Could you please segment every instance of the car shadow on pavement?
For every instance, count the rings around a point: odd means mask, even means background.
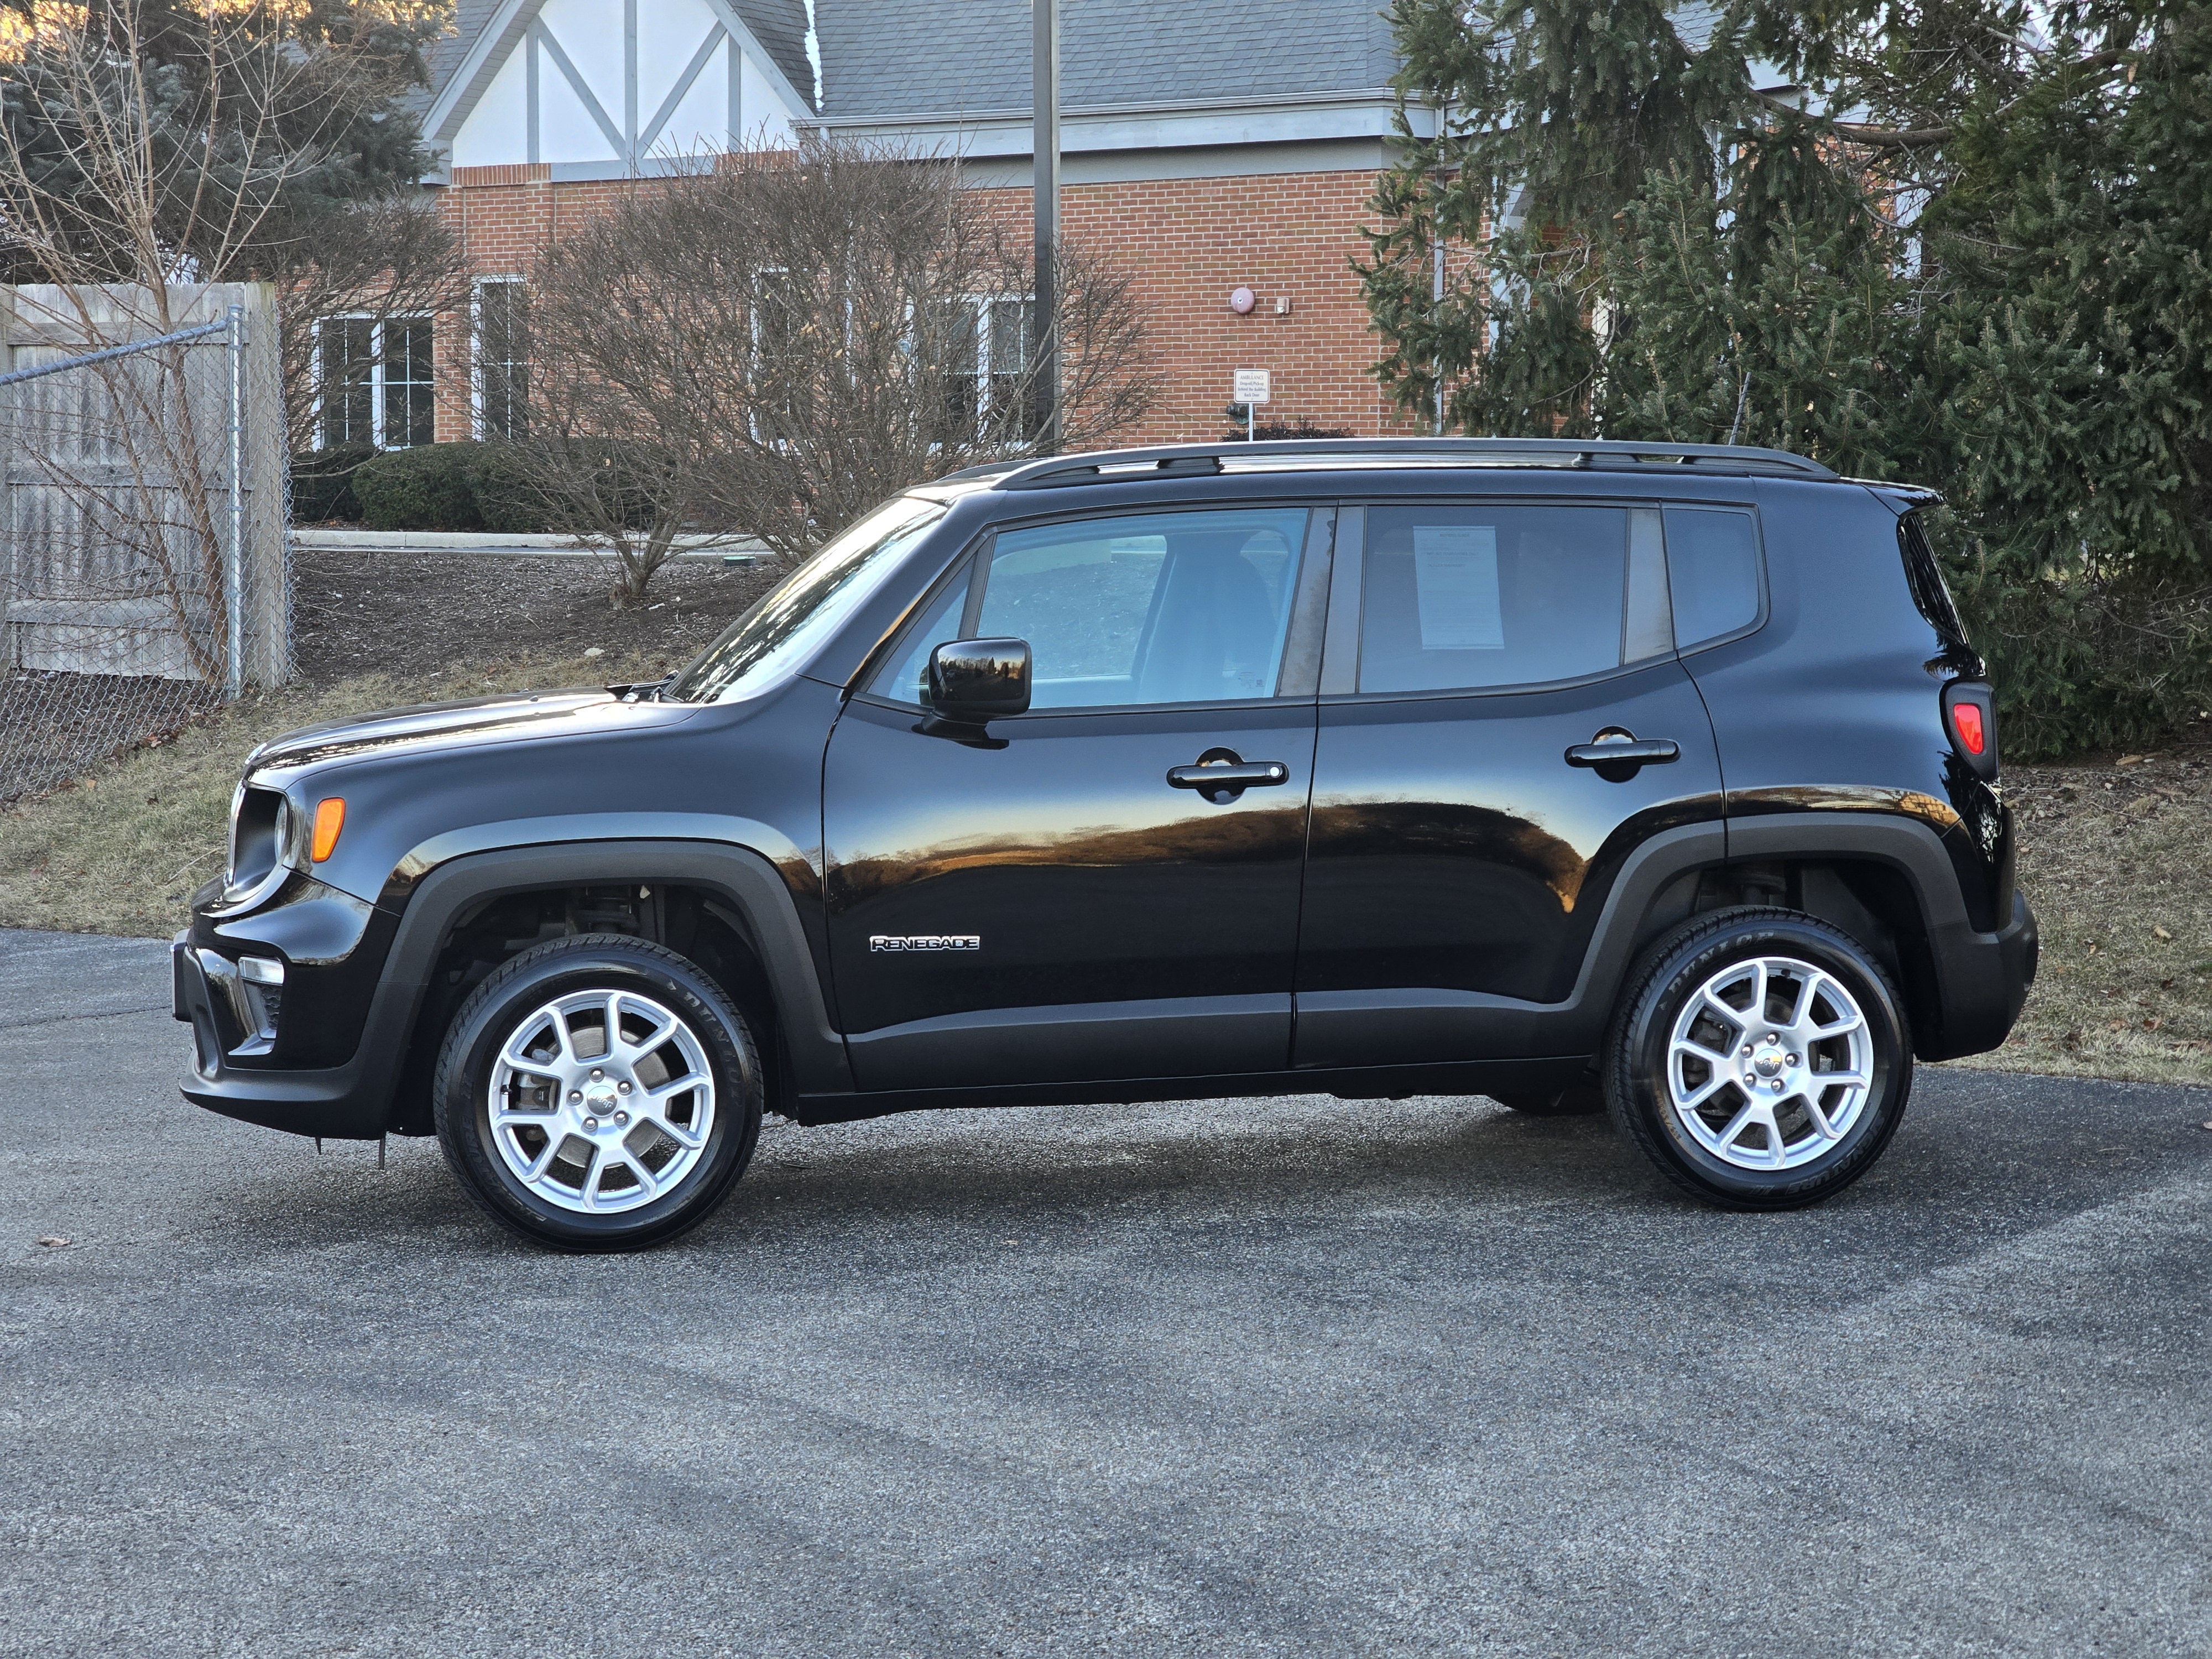
[[[1416,1215],[1462,1222],[1558,1212],[1595,1223],[1628,1216],[1791,1226],[1791,1217],[1732,1217],[1677,1194],[1614,1133],[1605,1116],[1524,1117],[1476,1096],[1360,1103],[1310,1097],[1097,1107],[946,1109],[810,1128],[772,1120],[732,1198],[678,1250],[836,1248],[852,1235],[893,1224],[945,1232],[1004,1231],[1004,1224],[1139,1218],[1157,1226],[1183,1221]],[[1837,1229],[2011,1234],[2154,1185],[2205,1156],[2201,1091],[1948,1073],[1925,1079],[1899,1137],[1867,1178],[1794,1224],[1824,1234]],[[382,1170],[373,1144],[332,1143],[324,1156],[242,1158],[201,1193],[206,1223],[279,1249],[335,1247],[374,1238],[455,1255],[535,1254],[477,1211],[447,1170],[434,1141],[393,1139]]]
[[[744,1179],[692,1241],[738,1243],[903,1218],[937,1225],[1054,1209],[1072,1214],[1134,1205],[1160,1209],[1310,1212],[1396,1202],[1497,1205],[1673,1201],[1601,1115],[1525,1119],[1479,1097],[1357,1103],[1322,1098],[1073,1108],[945,1109],[813,1128],[770,1120]],[[477,1210],[449,1172],[434,1140],[392,1138],[380,1170],[375,1143],[331,1142],[319,1156],[308,1143],[236,1162],[201,1192],[206,1223],[283,1249],[317,1249],[380,1237],[450,1249],[529,1250]]]

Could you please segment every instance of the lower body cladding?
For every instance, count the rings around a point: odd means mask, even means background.
[[[357,1048],[342,1066],[280,1071],[255,1065],[247,1025],[257,1003],[228,962],[179,935],[173,954],[177,1017],[192,1025],[196,1055],[181,1088],[196,1104],[257,1124],[327,1139],[374,1139],[412,1123],[398,1098],[438,952],[453,917],[486,897],[565,883],[625,880],[687,884],[714,891],[746,922],[779,1012],[781,1086],[769,1107],[806,1122],[849,1121],[904,1110],[969,1105],[1073,1104],[1256,1094],[1331,1092],[1352,1097],[1526,1091],[1571,1085],[1583,1077],[1638,945],[1645,905],[1685,871],[1732,857],[1847,856],[1889,864],[1918,892],[1929,946],[1917,997],[1932,1011],[1914,1035],[1922,1059],[1941,1059],[1996,1048],[2012,1027],[2036,971],[2038,933],[2024,897],[1996,933],[1972,928],[1941,842],[1927,826],[1895,817],[1818,812],[1730,826],[1724,854],[1712,827],[1655,836],[1616,881],[1573,996],[1546,1006],[1428,988],[1296,1002],[1297,1024],[1343,1033],[1344,1043],[1300,1043],[1297,1066],[1279,1069],[1188,1052],[1188,1042],[1168,1043],[1167,1066],[1145,1066],[1124,1042],[1117,1070],[1060,1080],[958,1084],[943,1064],[955,1050],[995,1045],[1048,1011],[1008,1010],[1004,1021],[964,1019],[939,1034],[899,1028],[940,1061],[908,1073],[922,1088],[857,1090],[851,1053],[892,1033],[845,1036],[834,1029],[789,885],[766,859],[748,848],[690,842],[616,842],[515,849],[458,860],[428,874],[410,900],[384,963]],[[1364,1060],[1385,1052],[1407,1064],[1345,1063],[1358,1050]]]

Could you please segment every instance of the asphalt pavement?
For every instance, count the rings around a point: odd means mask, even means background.
[[[732,1203],[687,1242],[642,1256],[581,1260],[535,1252],[494,1229],[455,1189],[432,1142],[314,1146],[191,1109],[174,1091],[185,1050],[158,943],[0,933],[0,1064],[12,1126],[0,1200],[0,1655],[2205,1655],[2212,1642],[2212,1092],[1929,1069],[1884,1163],[1838,1201],[1794,1216],[1723,1215],[1679,1198],[1597,1119],[1524,1120],[1479,1098],[1350,1103],[1323,1098],[923,1115],[825,1129],[773,1127]]]

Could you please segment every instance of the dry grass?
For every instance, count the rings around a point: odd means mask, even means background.
[[[565,661],[501,662],[494,672],[452,672],[430,679],[364,676],[321,689],[252,696],[157,744],[104,764],[63,790],[0,811],[0,927],[164,937],[184,924],[190,892],[222,869],[230,796],[246,756],[257,744],[293,728],[392,707],[500,691],[655,678],[671,665],[654,658],[579,658]]]
[[[2212,744],[2201,731],[2161,751],[2061,767],[2008,767],[2006,793],[2021,823],[2020,881],[2038,915],[2043,942],[2042,968],[2021,1021],[2003,1048],[1964,1063],[2007,1069],[2155,1081],[2212,1083],[2212,883],[2205,871],[2212,848]]]

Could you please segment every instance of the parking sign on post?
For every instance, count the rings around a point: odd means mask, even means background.
[[[1234,370],[1232,402],[1244,404],[1248,415],[1248,442],[1253,439],[1255,429],[1255,412],[1256,405],[1271,401],[1271,371],[1265,369],[1240,369]]]

